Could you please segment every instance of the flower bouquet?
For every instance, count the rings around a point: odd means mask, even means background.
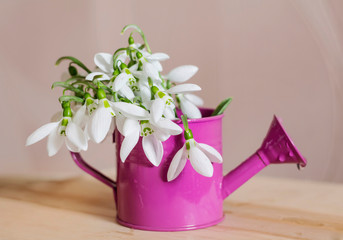
[[[53,116],[53,122],[46,124],[39,128],[28,137],[26,145],[30,145],[39,141],[48,136],[47,148],[49,156],[55,155],[64,143],[71,152],[87,151],[89,140],[99,144],[116,128],[124,138],[121,144],[120,153],[120,160],[124,163],[141,138],[145,156],[152,165],[159,166],[163,156],[164,149],[162,143],[172,135],[178,135],[184,133],[185,144],[176,153],[171,162],[167,175],[168,182],[174,179],[180,174],[188,158],[195,171],[204,176],[209,177],[213,176],[213,168],[211,162],[222,162],[221,154],[211,146],[204,143],[198,143],[193,137],[192,131],[188,126],[188,119],[200,119],[202,115],[198,107],[203,105],[203,100],[192,93],[202,90],[199,85],[186,83],[198,70],[197,66],[187,65],[176,67],[167,74],[163,75],[161,62],[170,58],[166,53],[152,53],[143,31],[136,25],[126,25],[120,33],[131,30],[128,40],[128,46],[116,50],[114,54],[104,53],[95,53],[94,60],[96,67],[93,72],[76,58],[69,56],[60,57],[55,64],[59,65],[62,61],[69,61],[68,71],[71,76],[66,80],[52,83],[52,88],[59,87],[64,88],[63,94],[59,99],[63,110]],[[213,111],[212,115],[221,115],[230,102],[231,98],[225,100]],[[143,43],[136,43],[133,36],[134,31],[141,36]],[[174,120],[182,119],[184,131]]]

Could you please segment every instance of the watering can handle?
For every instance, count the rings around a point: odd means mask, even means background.
[[[114,189],[114,192],[116,192],[116,182],[107,177],[101,173],[97,170],[92,167],[84,161],[80,154],[76,152],[70,152],[72,157],[75,162],[81,169],[95,178],[113,189]]]

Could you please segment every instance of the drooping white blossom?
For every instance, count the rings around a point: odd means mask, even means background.
[[[87,139],[84,133],[80,127],[72,121],[71,117],[63,117],[60,121],[56,122],[52,122],[44,125],[35,131],[27,138],[26,145],[27,146],[31,145],[39,141],[48,136],[47,148],[49,157],[56,154],[64,143],[65,143],[68,149],[73,152],[79,152],[82,150],[86,151],[88,147]]]

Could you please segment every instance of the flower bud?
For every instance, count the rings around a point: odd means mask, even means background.
[[[130,35],[129,39],[128,40],[129,45],[130,45],[134,44],[134,40],[132,36]]]
[[[70,65],[68,69],[70,75],[72,76],[76,76],[78,72],[77,71],[77,70],[74,66]]]

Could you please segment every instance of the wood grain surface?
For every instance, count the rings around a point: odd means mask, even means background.
[[[225,217],[224,221],[215,226],[204,229],[180,232],[155,232],[135,230],[117,224],[115,220],[115,207],[111,189],[88,176],[84,176],[60,181],[48,181],[10,177],[0,178],[0,240],[23,240],[86,239],[95,239],[100,240],[109,239],[240,239],[271,239],[275,240],[288,239],[314,239],[323,240],[327,239],[338,240],[343,240],[343,184],[337,184],[262,177],[256,177],[234,193],[224,203]]]

